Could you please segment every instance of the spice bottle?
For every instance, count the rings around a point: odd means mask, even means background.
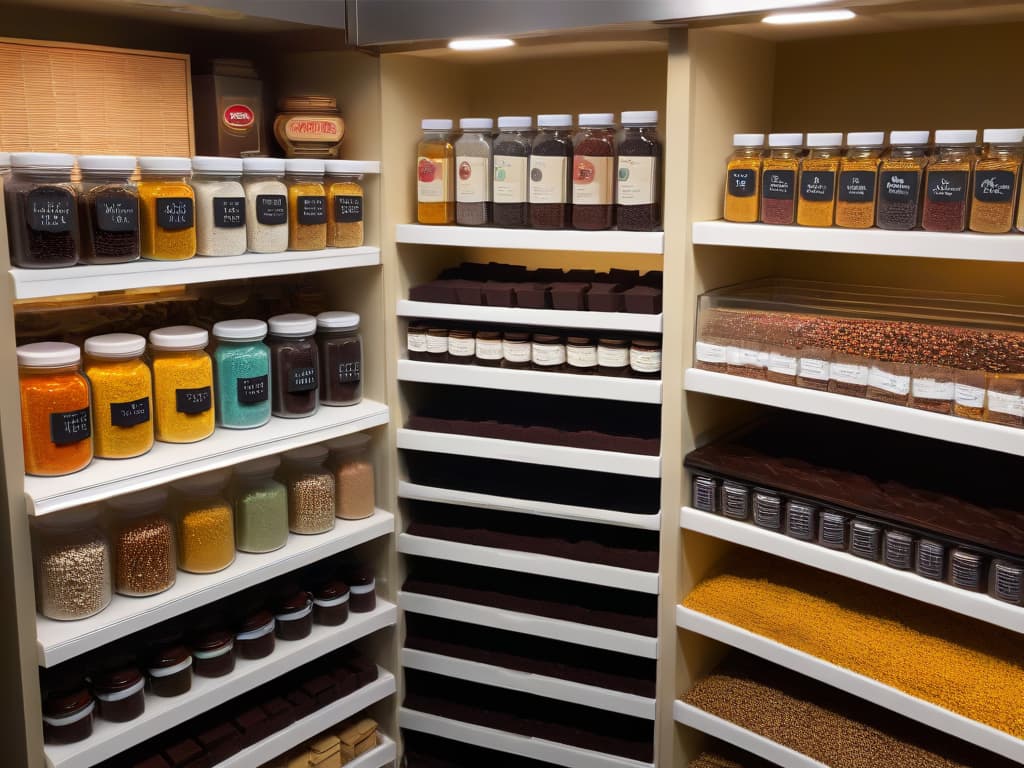
[[[192,676],[192,657],[188,648],[179,644],[171,644],[157,648],[151,657],[147,671],[150,683],[150,689],[153,695],[161,697],[174,697],[188,692],[191,688]]]
[[[502,346],[503,356],[502,367],[509,369],[529,369],[532,361],[532,349],[530,333],[515,331],[504,331],[502,339]]]
[[[320,250],[326,248],[327,238],[327,211],[326,192],[324,184],[324,161],[311,159],[288,159],[286,163],[286,175],[285,182],[288,189],[288,202],[289,250],[301,251]]]
[[[165,488],[153,488],[113,499],[108,502],[114,552],[114,582],[117,593],[135,597],[148,596],[165,591],[175,584],[177,560],[174,525],[170,515],[166,510],[167,492]]]
[[[30,475],[53,476],[69,474],[83,469],[91,463],[93,456],[89,382],[79,370],[81,353],[77,346],[60,342],[39,342],[20,346],[17,350],[25,472]]]
[[[360,316],[356,312],[330,311],[317,314],[317,342],[321,368],[320,383],[320,404],[332,406],[346,406],[358,404],[362,399],[362,340],[360,332]]]
[[[806,142],[809,152],[801,162],[798,185],[799,197],[797,212],[797,223],[802,226],[829,227],[833,225],[835,208],[837,175],[841,157],[842,133],[807,133]]]
[[[835,214],[835,224],[839,227],[859,229],[872,228],[875,218],[878,168],[884,141],[884,132],[852,132],[847,134],[847,155],[840,161],[838,187]]]
[[[527,116],[500,116],[498,120],[499,133],[493,144],[493,218],[495,226],[517,228],[528,226],[528,167],[532,144],[531,134],[532,120]]]
[[[336,492],[336,515],[339,519],[350,520],[358,520],[372,516],[375,511],[375,476],[373,463],[368,455],[371,437],[363,432],[338,438],[327,443],[330,454],[330,465],[334,472]]]
[[[562,372],[566,361],[566,349],[562,337],[554,334],[544,333],[536,333],[532,335],[531,362],[534,370],[553,372]]]
[[[245,252],[247,243],[245,194],[241,182],[243,168],[241,158],[200,156],[192,159],[193,176],[190,184],[195,192],[197,256],[236,256]]]
[[[287,493],[286,488],[273,477],[281,462],[277,456],[267,456],[237,465],[234,470],[232,486],[236,547],[240,552],[263,553],[276,550],[286,545],[289,531]]]
[[[924,187],[923,176],[928,160],[925,154],[929,139],[929,131],[891,131],[890,136],[891,149],[880,161],[879,174],[876,226],[884,230],[903,231],[914,229],[919,225],[921,196]]]
[[[475,364],[487,367],[500,367],[503,358],[502,337],[501,332],[496,330],[481,330],[476,332],[475,345]]]
[[[583,336],[569,336],[566,340],[566,370],[571,373],[582,374],[591,374],[597,372],[597,344],[595,338]]]
[[[568,114],[537,115],[538,131],[532,142],[529,172],[529,209],[530,227],[538,229],[564,229],[570,227],[572,184],[571,170],[573,161],[572,116]]]
[[[321,534],[334,528],[336,516],[335,476],[324,466],[329,452],[325,446],[315,445],[292,450],[284,454],[281,475],[288,492],[289,528],[294,534]]]
[[[941,232],[963,232],[966,226],[971,174],[974,164],[977,132],[973,130],[941,130],[935,132],[936,149],[929,161],[926,172],[924,198],[922,212],[922,226],[926,231]]]
[[[572,224],[574,228],[584,230],[599,230],[611,228],[614,220],[614,117],[612,113],[583,113],[578,116],[579,129],[574,138],[574,151],[572,177]]]
[[[986,233],[1005,233],[1012,230],[1022,161],[1024,154],[1024,129],[986,129],[982,135],[986,146],[983,156],[976,162],[970,218],[970,231]]]
[[[655,379],[660,378],[662,365],[661,342],[656,339],[635,339],[631,341],[629,357],[630,361],[630,370],[633,377]]]
[[[313,597],[309,592],[300,591],[289,595],[280,601],[275,609],[275,633],[278,638],[285,641],[293,641],[305,638],[311,633],[313,624]]]
[[[145,709],[145,697],[144,693],[145,679],[141,671],[134,667],[125,667],[102,672],[92,679],[92,686],[98,703],[99,717],[108,722],[128,722],[142,715]]]
[[[189,443],[204,439],[213,433],[215,426],[215,415],[213,401],[213,368],[211,358],[205,351],[208,341],[208,332],[194,326],[172,326],[152,331],[149,335],[153,371],[155,406],[155,436],[158,441],[174,443]]]
[[[247,251],[254,253],[279,253],[287,250],[289,233],[288,220],[288,191],[284,182],[285,164],[284,159],[268,158],[243,158],[243,177],[242,181],[246,202],[246,225]]]
[[[109,540],[99,521],[99,511],[94,505],[32,519],[33,547],[37,609],[45,617],[57,620],[75,620],[87,618],[100,612],[110,603],[112,596],[112,560]]]
[[[154,444],[154,428],[151,416],[152,373],[143,358],[146,347],[146,339],[139,335],[117,333],[91,337],[84,342],[85,362],[84,371],[91,384],[94,434],[93,439],[95,455],[100,458],[117,459],[130,458],[147,453]]]
[[[141,175],[138,190],[140,204],[141,254],[143,258],[158,260],[182,260],[194,257],[196,252],[195,205],[194,191],[187,182],[191,175],[191,161],[187,158],[159,157],[140,157],[138,161]]]
[[[267,324],[260,320],[241,319],[217,322],[212,330],[216,345],[213,354],[215,377],[216,418],[219,426],[236,429],[254,428],[266,424],[271,416],[270,393],[270,350],[263,341],[267,333]]]
[[[624,339],[607,337],[598,339],[598,374],[609,376],[629,376],[630,351],[630,344]]]
[[[221,677],[231,673],[235,668],[234,638],[233,634],[225,630],[217,629],[201,633],[192,643],[193,667],[194,673],[202,677],[213,678]]]
[[[275,631],[276,623],[273,615],[269,610],[261,609],[247,616],[240,624],[235,636],[235,646],[239,656],[244,659],[255,660],[269,656],[275,650]]]
[[[83,685],[72,689],[48,693],[44,701],[42,714],[44,742],[48,744],[71,744],[87,739],[92,735],[95,704],[93,697]]]
[[[231,506],[222,494],[227,478],[225,472],[215,471],[182,480],[174,484],[177,524],[178,564],[182,570],[194,573],[214,573],[227,567],[234,561],[235,553],[233,514]]]
[[[79,228],[76,187],[70,180],[74,159],[72,155],[49,153],[11,153],[12,176],[5,180],[6,211],[11,263],[14,267],[32,268],[51,268],[71,266],[77,263],[79,258]]]
[[[451,329],[448,333],[448,351],[447,362],[454,364],[474,364],[476,352],[475,343],[475,336],[473,331],[464,329]]]
[[[797,173],[799,169],[803,137],[802,133],[769,133],[768,141],[770,152],[764,160],[761,181],[761,222],[767,224],[792,225],[795,220],[797,189]]]
[[[272,383],[271,387],[272,411],[275,416],[290,418],[311,416],[317,411],[319,403],[319,356],[314,336],[317,324],[316,318],[310,315],[295,313],[272,316],[268,322],[270,334],[267,340],[271,353]]]
[[[111,156],[93,155],[79,157],[78,162],[81,178],[78,199],[81,246],[80,258],[83,263],[104,264],[130,262],[140,258],[139,204],[137,189],[131,179],[136,167],[136,158],[132,156]]]
[[[325,183],[328,199],[328,222],[327,245],[331,247],[349,248],[362,246],[364,242],[364,193],[362,184],[363,174],[372,171],[372,164],[364,162],[345,160],[327,160],[325,164]]]
[[[621,113],[622,130],[616,146],[617,162],[616,189],[616,224],[619,230],[638,231],[654,231],[661,226],[661,199],[662,145],[657,132],[658,111],[627,111]]]
[[[760,184],[765,135],[755,134],[734,134],[733,141],[734,151],[727,163],[725,186],[724,211],[723,218],[727,221],[749,223],[758,222],[760,194]]]
[[[454,147],[449,137],[454,121],[447,119],[424,119],[421,123],[423,134],[417,146],[417,221],[422,224],[452,224],[455,220],[455,195],[453,170],[454,162]]]
[[[459,124],[463,133],[454,144],[455,163],[457,168],[456,191],[456,223],[465,226],[479,226],[491,224],[492,186],[493,120],[489,118],[462,118]]]

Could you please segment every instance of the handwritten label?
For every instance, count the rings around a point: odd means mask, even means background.
[[[835,186],[835,171],[806,171],[801,173],[801,182],[800,194],[802,199],[812,202],[828,202],[834,200]]]
[[[327,222],[326,203],[326,198],[323,196],[297,196],[297,219],[299,224],[308,225],[314,225],[323,224]]]
[[[239,403],[244,404],[254,404],[265,402],[269,399],[269,382],[267,374],[262,376],[236,379],[236,390]]]
[[[231,197],[215,197],[213,201],[214,223],[215,228],[237,228],[245,226],[245,198]]]
[[[363,196],[337,195],[334,198],[334,218],[335,222],[344,223],[354,223],[363,221]]]
[[[87,407],[79,410],[55,413],[50,414],[50,423],[51,441],[56,445],[70,445],[88,439],[91,435],[90,409]]]
[[[176,390],[176,412],[193,415],[208,411],[212,406],[211,387],[190,388],[180,388]]]
[[[764,198],[770,199],[791,200],[794,196],[795,170],[765,170],[762,177],[762,194]]]
[[[756,191],[756,171],[752,169],[733,169],[728,172],[727,185],[728,183],[728,195],[735,197],[749,197],[754,195]]]
[[[28,192],[25,211],[28,225],[33,231],[57,234],[71,231],[74,220],[74,199],[68,191],[53,187],[42,187]]]
[[[173,231],[187,229],[194,226],[194,205],[192,199],[180,197],[168,197],[166,198],[157,198],[156,202],[158,226],[165,230]]]
[[[876,172],[872,171],[843,171],[840,176],[838,197],[840,201],[854,203],[869,203],[873,201],[875,196]]]
[[[150,418],[150,400],[147,396],[133,402],[110,403],[110,420],[112,425],[127,428],[148,422]]]
[[[289,393],[298,393],[313,390],[318,387],[317,370],[315,367],[300,367],[298,368],[292,368],[289,372],[288,383],[287,388]]]
[[[97,226],[101,231],[112,232],[133,232],[138,230],[138,199],[133,196],[108,194],[96,196],[94,204]]]
[[[258,224],[267,225],[273,225],[286,224],[288,219],[287,201],[285,195],[256,195],[256,216]]]

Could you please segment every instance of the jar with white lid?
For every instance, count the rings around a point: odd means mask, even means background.
[[[107,534],[100,524],[98,509],[95,505],[32,518],[33,547],[37,608],[44,617],[57,620],[77,620],[92,616],[103,610],[111,601],[113,584],[111,549]]]
[[[241,158],[197,156],[192,159],[193,176],[191,184],[195,193],[196,218],[197,256],[232,256],[244,254],[247,246],[245,193],[241,182],[243,167]]]
[[[456,223],[465,226],[478,226],[491,224],[492,175],[491,166],[493,150],[492,136],[494,121],[490,118],[462,118],[459,123],[462,134],[454,143],[455,162],[457,170],[456,181]]]
[[[935,130],[935,148],[929,159],[926,172],[921,224],[926,231],[939,232],[962,232],[966,228],[968,211],[971,198],[970,183],[976,160],[977,130]]]
[[[90,337],[84,344],[85,356],[84,372],[91,383],[95,456],[102,458],[117,459],[130,458],[144,454],[152,448],[154,441],[154,430],[151,405],[152,387],[152,374],[144,358],[147,339],[136,334],[115,333]]]
[[[919,226],[924,171],[928,163],[927,152],[931,132],[926,131],[891,131],[889,139],[891,148],[881,159],[879,170],[878,189],[878,200],[876,210],[876,226],[881,229],[899,231],[911,230]]]
[[[362,339],[359,330],[361,317],[356,312],[330,311],[317,314],[317,335],[318,351],[321,368],[320,381],[320,404],[334,406],[346,406],[358,404],[362,399],[362,382],[361,378],[363,362]]]
[[[177,564],[175,525],[166,507],[168,494],[166,488],[154,488],[111,499],[107,504],[114,554],[114,582],[117,593],[135,597],[157,594],[175,585]]]
[[[537,116],[537,131],[532,142],[529,166],[529,193],[530,227],[538,229],[562,229],[570,227],[571,175],[573,155],[572,126],[572,114],[546,114]]]
[[[615,182],[615,146],[614,115],[610,113],[583,113],[578,116],[578,130],[574,138],[574,150],[572,180],[572,224],[574,228],[584,230],[600,230],[612,228],[614,222]]]
[[[6,212],[11,264],[16,267],[29,268],[51,268],[71,266],[78,262],[80,237],[77,204],[78,193],[71,179],[74,157],[68,154],[17,152],[10,155],[12,175],[5,183]]]
[[[78,162],[81,178],[78,201],[81,236],[81,262],[92,264],[103,264],[128,262],[140,259],[139,199],[136,185],[131,179],[137,164],[135,156],[114,156],[93,155],[79,157]]]
[[[286,176],[285,180],[288,190],[288,202],[289,250],[304,251],[325,249],[327,242],[327,202],[324,181],[325,166],[323,160],[303,159],[288,159],[286,163]]]
[[[499,116],[498,121],[499,133],[493,145],[493,220],[495,225],[501,227],[521,228],[528,226],[529,158],[532,145],[532,118],[528,116]]]
[[[195,193],[188,182],[193,171],[190,158],[166,157],[139,157],[140,180],[138,186],[140,206],[141,252],[143,258],[157,260],[182,260],[194,257],[196,252]]]
[[[619,230],[640,231],[654,231],[661,226],[661,206],[662,144],[657,131],[658,112],[654,110],[623,111],[620,116],[622,127],[616,146],[617,165],[616,178],[616,224]]]
[[[243,177],[242,182],[246,203],[246,215],[247,251],[254,253],[279,253],[287,250],[289,233],[288,220],[288,191],[284,182],[285,160],[274,158],[243,158]]]
[[[972,200],[969,225],[970,231],[993,234],[1005,234],[1014,227],[1014,214],[1016,209],[1022,161],[1024,157],[1024,129],[984,129],[983,136],[985,149],[975,166]]]
[[[310,416],[317,411],[319,404],[319,356],[315,336],[317,321],[314,316],[298,313],[289,313],[271,317],[268,322],[269,334],[267,341],[271,354],[271,369],[272,373],[271,392],[272,411],[275,416],[287,418],[298,418]]]
[[[364,174],[374,172],[377,167],[377,163],[348,160],[326,160],[325,165],[325,186],[327,195],[328,219],[327,246],[346,248],[358,247],[364,245],[364,192],[362,182]]]
[[[215,377],[216,418],[219,426],[235,429],[247,429],[262,426],[269,421],[271,413],[270,350],[264,342],[268,329],[267,323],[254,319],[240,319],[217,322],[212,330],[216,345],[213,354]]]
[[[171,326],[152,331],[149,336],[153,372],[155,405],[154,410],[156,439],[163,442],[180,443],[196,442],[210,436],[215,429],[215,414],[213,396],[213,368],[211,359],[205,350],[208,343],[208,331],[194,326]]]

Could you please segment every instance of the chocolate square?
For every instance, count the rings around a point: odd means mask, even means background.
[[[154,755],[133,764],[133,768],[171,768],[171,764],[161,755]]]
[[[582,311],[586,309],[586,294],[590,288],[590,282],[562,282],[553,285],[551,291],[552,304],[554,309],[563,310]]]
[[[243,742],[243,735],[231,723],[222,723],[199,734],[197,740],[206,751],[210,764],[214,765],[239,751]]]
[[[531,281],[549,283],[562,281],[565,277],[565,272],[560,268],[539,268],[527,273],[526,280]]]
[[[627,289],[624,285],[611,283],[594,283],[586,295],[587,310],[591,311],[608,312],[621,312],[624,308],[623,292]]]
[[[515,298],[517,306],[524,308],[539,309],[551,308],[551,284],[544,282],[517,283],[514,288]]]
[[[641,279],[639,270],[630,270],[615,268],[611,268],[608,274],[608,282],[612,282],[631,286],[637,284]],[[660,272],[658,272],[659,277],[658,279],[660,285]]]
[[[355,671],[358,681],[359,688],[375,681],[378,677],[379,671],[376,664],[372,661],[363,657],[356,657],[347,661],[346,666]]]
[[[450,281],[456,292],[457,304],[479,306],[483,303],[481,289],[484,284],[480,281],[459,279],[459,280]]]
[[[347,696],[356,691],[360,686],[357,673],[352,669],[346,666],[339,666],[331,673],[337,685],[341,697]]]
[[[268,718],[268,727],[271,732],[275,732],[281,730],[294,722],[294,709],[290,703],[281,697],[275,697],[266,701],[261,705]]]
[[[663,272],[659,270],[652,270],[645,273],[637,282],[637,284],[650,287],[663,288]]]
[[[515,284],[507,282],[499,282],[489,281],[483,285],[483,294],[485,306],[498,307],[510,307],[515,306],[515,294],[514,290]]]
[[[527,268],[522,265],[513,265],[494,262],[489,263],[488,280],[504,282],[520,282],[527,279]]]
[[[178,768],[186,765],[203,755],[203,750],[197,742],[190,738],[186,738],[168,746],[164,750],[164,755],[173,768]]]
[[[260,707],[253,707],[244,711],[237,716],[234,723],[242,735],[242,744],[247,747],[265,738],[270,735],[267,716]]]
[[[458,269],[458,276],[460,279],[473,280],[482,282],[488,279],[495,279],[491,276],[493,272],[492,265],[478,262],[462,262]]]
[[[338,688],[334,679],[326,675],[318,675],[304,682],[302,688],[304,693],[313,698],[318,708],[337,700],[338,696]]]
[[[299,689],[288,694],[286,698],[291,705],[293,709],[294,720],[297,721],[313,713],[316,709],[316,701]]]
[[[625,311],[629,313],[648,314],[657,314],[662,312],[662,289],[641,285],[626,290],[623,295]]]
[[[409,294],[410,300],[434,303],[458,303],[457,293],[452,281],[434,281],[411,287]]]
[[[596,276],[596,270],[592,269],[571,269],[565,272],[564,282],[574,282],[593,283]]]

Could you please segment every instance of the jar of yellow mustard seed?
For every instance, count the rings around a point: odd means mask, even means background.
[[[195,256],[197,246],[195,220],[195,194],[188,182],[192,171],[190,158],[162,157],[140,157],[138,160],[141,178],[137,188],[140,208],[141,254],[143,258],[155,260],[184,260]]]
[[[85,373],[92,387],[94,452],[97,457],[112,459],[130,458],[144,454],[152,448],[154,441],[154,430],[151,411],[152,377],[150,369],[143,359],[146,347],[146,338],[135,334],[116,333],[91,337],[85,341]]]
[[[233,510],[223,493],[228,474],[223,471],[216,471],[178,481],[173,485],[177,524],[178,568],[193,573],[212,573],[226,568],[234,561],[235,548]]]
[[[211,358],[205,351],[208,341],[208,331],[194,326],[172,326],[152,331],[149,336],[153,373],[155,408],[155,438],[161,442],[180,443],[196,442],[210,436],[216,428],[213,399],[213,370]]]
[[[364,245],[363,174],[373,171],[375,164],[361,161],[339,160],[329,160],[325,162],[328,216],[327,246],[332,247],[358,247]]]
[[[328,219],[326,191],[324,184],[324,164],[323,160],[305,159],[288,159],[286,163],[286,176],[285,181],[288,191],[288,204],[289,250],[304,251],[325,249],[327,244]]]

